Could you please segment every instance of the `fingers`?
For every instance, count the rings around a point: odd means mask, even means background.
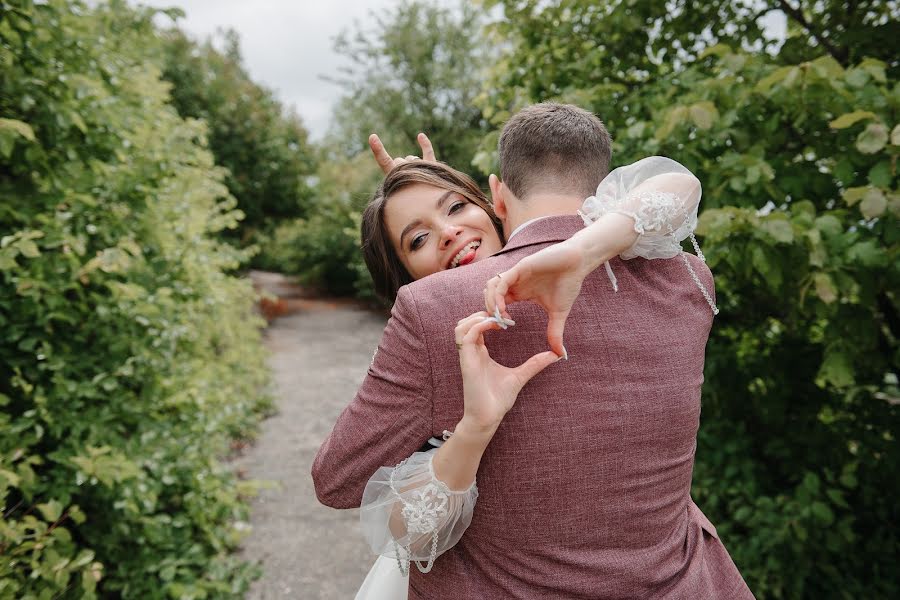
[[[435,153],[432,144],[427,135],[423,133],[418,133],[417,140],[422,152],[422,160],[436,161]]]
[[[539,373],[548,366],[560,360],[560,356],[551,351],[546,351],[533,356],[527,361],[515,369],[515,370],[520,377],[523,385]]]
[[[458,345],[459,344],[463,343],[466,335],[474,325],[481,323],[488,314],[483,311],[479,311],[459,321],[455,329],[455,339]]]
[[[499,274],[487,281],[484,293],[485,305],[487,313],[493,316],[498,308],[502,316],[507,319],[511,318],[507,308],[507,298],[511,286],[518,278],[516,269],[514,268]]]
[[[482,319],[482,320],[471,325],[463,338],[463,345],[474,344],[479,342],[483,343],[482,335],[486,331],[493,329],[499,329],[500,325],[495,321],[487,321]]]
[[[389,155],[377,134],[372,133],[369,137],[368,142],[375,159],[384,174],[388,174],[395,164],[391,156]]]
[[[517,279],[515,268],[497,276],[497,284],[494,290],[494,296],[497,308],[499,308],[501,315],[508,318],[509,316],[507,309],[506,297],[512,284]]]
[[[563,343],[563,337],[565,324],[569,311],[563,312],[556,312],[550,315],[548,324],[547,335],[548,342],[553,352],[558,356],[567,360],[568,356]]]

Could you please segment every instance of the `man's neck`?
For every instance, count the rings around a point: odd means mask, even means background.
[[[531,220],[543,217],[567,215],[574,215],[582,206],[584,199],[569,195],[559,195],[542,194],[531,197],[520,205],[521,211],[511,216],[506,223],[505,232],[507,236],[521,225]]]

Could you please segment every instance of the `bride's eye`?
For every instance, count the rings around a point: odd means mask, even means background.
[[[464,202],[454,202],[456,203],[452,204],[449,210],[449,214],[454,214],[454,213],[459,211],[460,210],[464,207],[466,203]]]
[[[424,242],[426,235],[421,233],[420,235],[416,236],[411,240],[410,245],[410,250],[414,251],[421,247]]]

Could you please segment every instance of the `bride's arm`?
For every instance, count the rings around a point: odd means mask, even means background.
[[[565,322],[587,276],[605,263],[612,285],[617,286],[608,261],[615,257],[672,258],[681,254],[680,241],[692,235],[695,226],[700,195],[700,182],[691,172],[675,161],[661,157],[651,157],[613,171],[601,182],[596,195],[586,200],[580,213],[587,226],[567,240],[547,247],[523,259],[513,267],[488,281],[485,290],[485,306],[489,313],[499,310],[505,317],[507,303],[529,300],[538,304],[548,313],[548,341],[551,348],[561,356],[567,356],[562,340]],[[718,312],[710,293],[698,282],[699,287],[714,313]],[[688,271],[693,269],[686,261]]]
[[[464,415],[450,438],[438,449],[423,453],[416,453],[395,467],[381,467],[370,480],[364,493],[360,518],[365,537],[376,553],[397,558],[402,567],[407,560],[428,561],[426,565],[418,564],[421,571],[429,571],[436,557],[455,545],[470,524],[477,496],[475,477],[483,454],[505,415],[513,406],[520,390],[535,375],[559,358],[552,352],[540,353],[513,370],[491,360],[484,343],[483,332],[501,327],[483,311],[460,321],[455,332],[459,351],[464,390]]]

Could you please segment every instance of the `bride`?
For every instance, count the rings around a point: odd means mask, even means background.
[[[682,252],[681,241],[690,238],[699,256],[703,258],[693,234],[700,196],[700,183],[685,167],[670,159],[652,156],[609,172],[579,211],[587,227],[567,241],[543,249],[487,282],[485,293],[486,310],[459,321],[455,331],[464,388],[464,415],[454,432],[444,431],[443,441],[433,438],[421,449],[394,467],[381,467],[370,479],[363,495],[360,516],[364,537],[378,557],[356,596],[357,600],[406,599],[410,563],[426,574],[437,558],[458,542],[470,523],[477,499],[476,475],[482,455],[501,420],[512,407],[520,390],[540,371],[567,355],[562,344],[563,323],[585,277],[595,264],[604,264],[612,288],[618,290],[615,274],[607,261],[612,257],[658,259],[683,258],[686,269],[714,314],[719,310]],[[392,301],[401,286],[444,269],[462,267],[492,255],[503,247],[502,229],[490,203],[471,178],[437,161],[427,136],[419,134],[422,157],[391,158],[374,134],[370,139],[371,148],[386,177],[364,212],[362,227],[363,252],[377,292]],[[539,354],[514,369],[493,362],[484,343],[485,331],[515,326],[506,312],[506,301],[532,300],[543,306],[549,316],[548,338],[553,351]],[[460,249],[448,241],[452,239],[473,240]]]

